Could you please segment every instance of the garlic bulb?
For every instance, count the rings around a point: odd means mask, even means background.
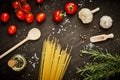
[[[109,16],[103,16],[102,18],[101,16],[100,22],[100,26],[105,29],[109,29],[112,25],[113,21],[111,17]]]
[[[86,24],[92,22],[93,18],[93,13],[97,12],[98,10],[99,12],[99,8],[97,8],[93,10],[91,10],[87,8],[84,8],[80,10],[78,14],[79,18],[79,20],[80,18],[82,22]]]

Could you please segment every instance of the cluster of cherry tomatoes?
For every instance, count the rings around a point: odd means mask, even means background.
[[[16,17],[20,20],[24,20],[28,23],[32,23],[34,20],[34,16],[31,10],[31,7],[29,3],[27,3],[27,0],[14,0],[16,1],[12,2],[12,6],[15,10]],[[61,22],[63,20],[66,13],[70,15],[72,15],[76,13],[77,11],[77,5],[73,2],[67,2],[64,7],[65,11],[65,12],[64,14],[62,10],[55,10],[53,14],[53,20],[56,22]],[[37,14],[36,17],[36,21],[40,23],[41,23],[45,20],[46,16],[46,14],[42,12],[41,12]],[[9,21],[10,15],[8,13],[4,12],[1,14],[1,21],[5,23]],[[17,30],[16,26],[14,25],[10,25],[8,28],[8,33],[11,35],[15,34]],[[36,0],[37,3],[43,3],[44,0]]]
[[[34,16],[32,12],[31,11],[31,7],[29,3],[27,3],[27,0],[14,0],[16,1],[12,2],[12,6],[15,10],[16,17],[20,20],[24,20],[28,23],[32,23],[34,20]],[[46,14],[42,12],[41,12],[37,14],[36,17],[36,21],[40,23],[44,21],[46,17]],[[5,12],[4,11],[1,15],[1,20],[3,23],[7,23],[8,22],[10,17],[9,13]],[[15,34],[17,30],[17,27],[16,26],[12,24],[12,26],[11,24],[8,28],[8,33],[11,35]],[[36,0],[37,3],[41,3],[44,1],[42,0]]]
[[[27,3],[27,0],[17,0],[13,2],[12,5],[13,7],[16,11],[16,17],[20,20],[24,20],[28,23],[32,23],[34,20],[34,16],[32,12],[31,11],[31,7],[29,3]],[[43,22],[45,18],[45,13],[38,13],[36,17],[36,20],[39,22]],[[42,0],[36,0],[37,3],[41,3],[44,1]]]
[[[64,7],[65,10],[67,14],[72,15],[76,13],[77,11],[77,5],[73,2],[67,2]],[[66,14],[61,11],[63,10],[55,10],[53,16],[54,21],[59,22],[61,22],[63,19],[65,15]]]

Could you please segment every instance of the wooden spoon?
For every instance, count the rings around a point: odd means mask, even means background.
[[[28,33],[27,37],[23,40],[11,48],[7,51],[1,55],[0,56],[0,60],[2,58],[14,50],[20,46],[24,43],[28,41],[29,40],[36,40],[40,38],[41,34],[40,30],[36,28],[32,28],[34,29],[31,29]]]

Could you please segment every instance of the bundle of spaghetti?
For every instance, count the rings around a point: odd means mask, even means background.
[[[62,80],[63,77],[67,68],[71,58],[70,53],[69,51],[69,53],[67,52],[68,50],[68,48],[64,49],[66,50],[63,50],[58,42],[59,41],[54,38],[51,40],[50,40],[49,36],[48,39],[43,42],[43,46],[41,60],[39,75],[39,80]]]

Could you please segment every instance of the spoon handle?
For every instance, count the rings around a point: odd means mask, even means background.
[[[20,46],[27,41],[28,41],[28,38],[26,38],[11,48],[7,51],[1,55],[0,54],[0,59],[1,59],[8,54]]]

